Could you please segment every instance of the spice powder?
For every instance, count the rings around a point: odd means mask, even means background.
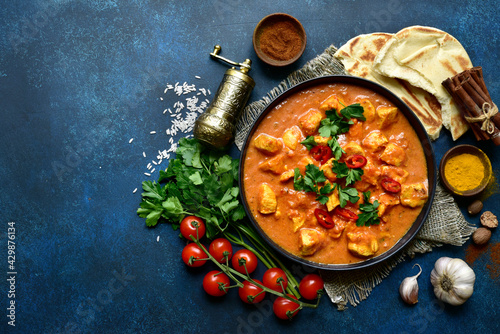
[[[260,37],[260,49],[268,56],[273,59],[282,61],[291,59],[292,58],[299,53],[302,45],[302,39],[294,25],[289,22],[275,22],[264,29]]]
[[[485,174],[485,168],[480,158],[474,155],[465,153],[450,158],[446,164],[444,170],[445,177],[449,184],[456,190],[462,192],[469,190],[472,190],[480,186]]]

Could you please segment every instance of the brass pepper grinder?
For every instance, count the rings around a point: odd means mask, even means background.
[[[195,123],[194,130],[194,137],[200,141],[214,148],[218,149],[226,147],[234,138],[235,126],[236,120],[248,101],[251,92],[255,85],[254,80],[247,74],[251,68],[251,60],[247,59],[242,63],[237,63],[220,56],[221,47],[216,45],[213,52],[209,54],[213,58],[219,59],[233,66],[239,66],[239,71],[233,67],[225,72],[223,79],[211,103],[205,112],[199,116]]]

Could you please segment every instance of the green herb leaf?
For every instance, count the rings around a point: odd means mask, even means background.
[[[364,108],[358,103],[347,106],[340,110],[340,112],[344,117],[348,119],[355,118],[362,121],[365,121],[366,119],[363,114],[364,112]]]
[[[342,163],[336,160],[333,161],[332,171],[337,175],[335,176],[339,179],[347,177],[349,174],[349,168],[348,168],[346,163]]]
[[[305,146],[306,146],[307,149],[310,150],[315,146],[317,146],[317,143],[315,141],[314,136],[307,136],[305,140],[300,143]]]
[[[301,174],[299,169],[297,168],[294,169],[294,189],[298,191],[313,192],[318,194],[317,200],[324,205],[328,200],[327,195],[333,191],[334,189],[331,184],[327,184],[321,187],[320,184],[326,181],[326,178],[323,171],[319,169],[320,168],[313,164],[307,164],[306,167],[305,175]]]
[[[323,137],[334,137],[339,134],[346,133],[349,129],[350,122],[339,115],[335,109],[331,109],[326,111],[327,118],[323,119],[320,126],[318,130],[319,134]]]
[[[340,207],[344,208],[347,204],[347,202],[351,202],[351,203],[355,204],[359,199],[358,191],[355,188],[349,187],[342,188],[341,186],[337,184],[336,188],[337,187],[339,195]]]
[[[197,172],[189,176],[189,178],[195,186],[196,185],[201,185],[203,182],[201,176],[199,172]]]
[[[361,179],[361,177],[364,173],[363,169],[359,168],[354,168],[356,169],[349,169],[348,175],[346,177],[346,185],[350,185],[355,183],[356,181],[360,181]]]
[[[332,153],[335,158],[335,160],[339,160],[341,158],[342,154],[346,153],[341,147],[336,138],[334,137],[327,142],[328,146],[332,149]]]
[[[380,223],[380,219],[378,215],[378,209],[379,203],[376,199],[373,203],[370,203],[370,192],[364,192],[363,195],[364,199],[364,203],[359,205],[359,208],[361,212],[358,216],[358,220],[356,222],[356,226],[366,226],[377,225]]]

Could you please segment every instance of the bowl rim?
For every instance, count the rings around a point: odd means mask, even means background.
[[[478,195],[484,191],[488,185],[491,178],[492,173],[492,169],[491,162],[489,158],[484,151],[477,147],[473,145],[467,144],[460,144],[449,149],[443,156],[440,161],[439,168],[440,179],[443,185],[448,191],[454,195],[465,198],[469,197],[473,197]],[[467,153],[472,154],[479,157],[485,168],[487,172],[487,176],[484,182],[480,186],[473,189],[461,192],[452,187],[448,181],[445,176],[444,170],[446,163],[449,159],[463,153]]]
[[[431,144],[431,140],[419,119],[403,101],[393,93],[379,84],[366,79],[347,75],[328,75],[307,80],[291,87],[280,94],[271,101],[263,110],[254,122],[246,136],[241,152],[239,164],[238,180],[240,189],[240,198],[248,218],[256,229],[261,237],[274,249],[280,254],[286,258],[293,261],[307,266],[325,270],[340,271],[359,269],[369,267],[384,261],[398,253],[413,239],[420,230],[426,220],[431,208],[434,198],[437,182],[437,174],[434,150]],[[371,90],[383,96],[400,109],[412,125],[421,142],[426,159],[427,169],[428,190],[429,196],[420,213],[412,225],[401,239],[397,241],[395,245],[380,255],[359,262],[348,264],[330,264],[311,261],[291,253],[284,249],[271,239],[262,229],[252,215],[244,195],[243,173],[244,162],[249,141],[262,119],[278,104],[287,97],[308,87],[324,84],[336,84],[336,83],[357,85]]]
[[[291,64],[298,60],[301,57],[305,50],[307,42],[307,35],[303,26],[299,20],[292,16],[288,14],[279,12],[280,13],[273,13],[266,16],[259,21],[254,29],[252,37],[252,41],[254,50],[259,59],[265,63],[272,66],[279,67],[283,67]],[[296,28],[298,28],[300,34],[302,38],[302,43],[300,51],[296,55],[290,59],[286,60],[276,60],[272,58],[267,56],[259,47],[258,42],[260,39],[260,32],[262,27],[274,19],[281,18],[285,19],[282,21],[292,22]]]

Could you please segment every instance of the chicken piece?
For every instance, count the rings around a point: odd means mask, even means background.
[[[316,136],[314,136],[314,141],[315,139],[316,144],[321,145],[327,145],[329,140],[332,138],[330,137],[325,137],[318,135]]]
[[[340,203],[339,195],[337,187],[336,187],[334,191],[329,195],[328,196],[328,200],[326,204],[328,212],[329,211],[336,209],[334,208],[341,204]]]
[[[358,102],[361,106],[362,106],[364,110],[363,114],[366,119],[368,122],[374,119],[375,115],[375,109],[372,103],[367,99],[363,99]]]
[[[259,167],[262,171],[268,171],[278,175],[281,174],[286,171],[286,167],[284,163],[284,156],[281,154],[271,158],[270,158],[260,164]]]
[[[318,230],[309,228],[302,228],[299,232],[299,247],[301,255],[305,256],[309,256],[314,254],[321,246],[325,237],[324,233]]]
[[[374,255],[379,249],[379,245],[377,240],[375,236],[370,234],[365,233],[365,231],[355,231],[347,233],[348,245],[348,249],[352,252],[363,257],[368,257]]]
[[[414,208],[415,207],[423,205],[426,201],[428,197],[427,187],[422,183],[414,183],[412,184],[403,184],[401,189],[400,198],[401,204],[405,206]]]
[[[286,182],[291,179],[294,178],[294,171],[295,170],[291,169],[285,172],[280,175],[280,182]]]
[[[381,175],[387,177],[391,178],[401,184],[405,182],[409,174],[409,172],[404,169],[399,167],[393,166],[383,165],[385,166],[381,166]]]
[[[283,138],[284,145],[288,148],[292,150],[295,150],[302,137],[302,133],[298,127],[297,126],[293,126],[285,131],[282,138]]]
[[[309,111],[302,115],[299,119],[299,125],[302,131],[306,136],[311,135],[313,135],[318,129],[320,125],[320,123],[323,117],[322,113],[315,109],[310,109]]]
[[[277,208],[277,201],[276,196],[274,192],[268,184],[262,183],[259,188],[258,205],[258,211],[262,214],[268,214],[276,212]]]
[[[379,149],[383,148],[388,142],[388,140],[385,135],[381,132],[377,130],[375,130],[371,132],[363,139],[362,144],[366,147],[372,150],[376,151]]]
[[[303,158],[299,161],[297,168],[298,167],[301,173],[304,174],[305,172],[305,167],[309,164],[315,164],[315,160],[308,156],[307,156]]]
[[[293,232],[297,232],[300,228],[304,226],[306,218],[304,211],[293,210],[289,213],[288,217],[292,220],[293,226]]]
[[[377,115],[379,119],[379,127],[382,129],[392,124],[397,120],[398,112],[399,111],[397,107],[378,107],[376,111]]]
[[[267,134],[261,133],[263,134],[258,135],[254,140],[254,144],[257,149],[262,152],[266,154],[275,154],[279,152],[282,148],[283,144],[281,140]]]
[[[378,216],[381,217],[387,210],[387,209],[396,205],[400,204],[400,201],[398,197],[390,194],[383,193],[379,198]]]
[[[353,119],[350,120],[354,123],[350,126],[349,131],[349,132],[351,139],[357,140],[361,140],[364,136],[364,127],[363,122],[353,118]]]
[[[405,160],[406,156],[405,150],[397,145],[393,143],[389,143],[385,148],[381,155],[380,154],[380,159],[390,165],[399,166],[400,166],[403,161]]]
[[[320,170],[323,171],[323,172],[325,176],[329,181],[334,182],[337,180],[336,173],[334,173],[332,169],[333,167],[333,163],[335,159],[336,158],[331,158],[324,164],[320,167]]]
[[[328,235],[332,238],[335,239],[339,239],[342,234],[346,226],[346,221],[342,219],[335,215],[333,215],[332,218],[334,222],[335,226],[332,228],[327,230]]]
[[[367,162],[365,166],[361,168],[364,170],[363,171],[363,175],[361,176],[361,180],[370,184],[371,185],[377,185],[378,183],[378,179],[381,173],[379,169],[373,162],[371,159],[367,158]]]
[[[347,156],[355,155],[360,155],[365,156],[365,152],[363,148],[362,148],[360,144],[351,141],[344,145],[342,148],[346,153]]]
[[[360,192],[364,192],[368,190],[370,188],[371,184],[365,181],[361,180],[362,181],[357,181],[354,185],[355,188]]]
[[[340,110],[344,108],[346,105],[344,101],[336,95],[333,95],[329,97],[320,105],[319,110],[323,112],[334,109],[340,114]]]

